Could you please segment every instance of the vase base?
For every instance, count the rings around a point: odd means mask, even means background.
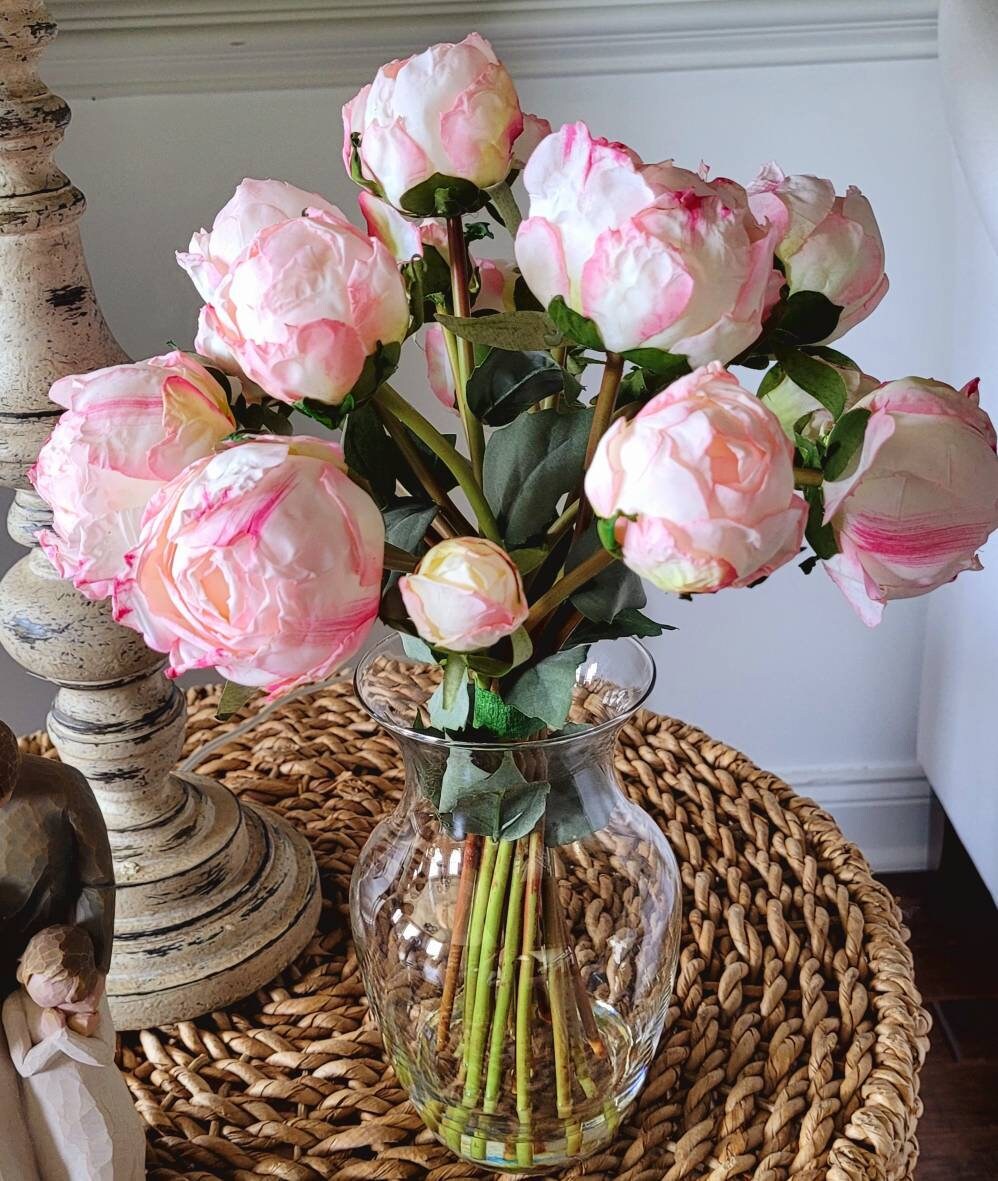
[[[186,810],[198,817],[185,836],[177,831],[176,859],[141,857],[141,835],[133,832],[131,857],[116,847],[117,905],[114,949],[106,994],[117,1030],[166,1025],[224,1007],[248,995],[271,980],[303,950],[315,932],[321,905],[317,868],[308,843],[280,818],[251,804],[240,804],[226,788],[202,776],[177,774],[186,794]],[[149,849],[164,848],[155,833],[146,833]],[[163,876],[152,876],[158,864]]]

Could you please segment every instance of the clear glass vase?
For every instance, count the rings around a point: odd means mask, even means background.
[[[681,926],[681,878],[669,844],[653,820],[624,794],[614,770],[615,735],[651,690],[654,665],[633,639],[595,643],[578,671],[568,734],[517,743],[460,743],[422,732],[426,701],[440,680],[440,668],[409,658],[395,635],[371,651],[357,670],[357,693],[370,714],[399,740],[405,768],[405,790],[397,808],[375,828],[354,868],[350,920],[364,981],[391,1063],[427,1126],[458,1154],[483,1166],[510,1172],[537,1172],[590,1155],[611,1139],[642,1086],[663,1028],[674,981]],[[492,799],[487,790],[442,813],[442,786],[449,762],[501,774],[483,786],[512,781],[523,786]]]

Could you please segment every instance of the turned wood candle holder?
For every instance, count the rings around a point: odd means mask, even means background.
[[[8,521],[10,536],[30,550],[0,581],[0,642],[26,670],[59,686],[47,725],[61,757],[88,777],[107,823],[117,880],[117,914],[108,995],[115,1022],[122,1029],[167,1024],[222,1007],[265,984],[304,948],[315,930],[320,904],[316,865],[306,842],[272,813],[239,803],[229,791],[208,778],[174,772],[184,737],[185,707],[182,693],[163,676],[163,658],[147,649],[138,635],[113,623],[108,604],[88,601],[60,579],[36,543],[36,533],[51,521],[47,507],[32,491],[26,474],[60,413],[47,396],[54,379],[127,360],[97,307],[78,232],[85,199],[51,160],[71,115],[68,106],[39,81],[36,59],[56,30],[41,0],[9,0],[0,7],[0,484],[17,490]]]

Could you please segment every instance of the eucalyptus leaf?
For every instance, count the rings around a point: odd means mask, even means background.
[[[826,345],[808,346],[807,352],[833,365],[858,371],[861,369],[858,363],[839,351]]]
[[[439,312],[435,313],[437,322],[457,336],[477,344],[510,351],[547,349],[557,347],[562,341],[562,335],[545,312],[525,310],[470,317],[459,317]]]
[[[231,681],[225,681],[215,715],[218,720],[226,720],[243,708],[244,705],[260,691],[259,687],[251,687],[240,685]]]
[[[611,564],[573,593],[569,600],[586,618],[595,622],[610,622],[623,610],[644,608],[647,599],[640,577],[618,560]],[[571,570],[600,547],[601,543],[596,526],[591,526],[581,539],[573,545],[565,564],[566,571]]]
[[[459,662],[449,657],[445,664],[445,672],[444,679],[427,701],[427,708],[432,725],[443,731],[457,732],[463,729],[467,722],[471,708],[471,695],[466,666],[463,661]],[[454,674],[450,673],[452,668],[460,670]],[[452,695],[448,701],[448,691]]]
[[[586,449],[592,416],[591,409],[579,409],[563,413],[552,409],[521,416],[509,425],[494,431],[487,443],[484,462],[484,492],[496,516],[508,547],[521,547],[543,533],[557,518],[559,500],[578,484]]]
[[[865,408],[854,408],[839,419],[828,438],[824,470],[825,480],[836,480],[841,478],[848,470],[853,459],[861,450],[871,412]]]
[[[435,658],[431,649],[420,637],[400,632],[400,638],[404,653],[412,659],[425,663],[435,663]]]
[[[525,669],[512,686],[503,693],[506,703],[528,717],[538,718],[554,731],[560,729],[566,721],[572,702],[577,670],[589,650],[582,645],[560,651]]]
[[[690,372],[690,366],[686,357],[655,348],[639,348],[623,353],[624,358],[642,369],[647,370],[668,383]]]
[[[511,551],[509,556],[514,562],[522,575],[526,575],[538,568],[548,555],[548,549],[541,547],[528,547]]]
[[[488,190],[490,202],[498,214],[501,221],[511,236],[515,237],[522,218],[518,205],[509,184],[504,181]]]
[[[649,618],[640,611],[632,608],[625,608],[609,621],[599,622],[584,620],[572,634],[572,641],[581,644],[591,644],[600,640],[613,639],[629,636],[648,638],[658,636],[664,632],[677,630],[674,626],[657,622]]]
[[[419,557],[425,548],[424,539],[427,531],[438,512],[436,506],[415,499],[398,502],[383,511],[386,542]]]
[[[344,428],[343,441],[344,457],[350,470],[366,481],[376,502],[383,508],[394,497],[396,484],[396,473],[394,464],[385,461],[394,448],[382,424],[375,406],[369,402],[354,410],[347,418]]]
[[[485,730],[506,741],[521,741],[537,734],[543,727],[543,722],[536,718],[530,717],[508,705],[498,693],[479,685],[475,688],[472,726],[476,729]]]
[[[465,657],[457,653],[450,653],[447,658],[444,665],[444,676],[442,684],[444,709],[451,709],[458,697],[461,687],[466,685],[468,668],[467,661]]]
[[[614,807],[613,793],[607,792],[602,770],[596,767],[590,770],[583,767],[571,776],[560,777],[552,781],[545,805],[545,844],[550,847],[557,847],[582,840],[606,826]]]
[[[799,387],[813,397],[837,419],[844,410],[847,394],[845,383],[840,373],[827,363],[802,351],[794,349],[779,351],[778,356],[779,362],[788,377]]]
[[[472,373],[467,386],[468,404],[473,414],[488,425],[501,426],[509,424],[523,411],[548,396],[563,391],[565,374],[547,351],[512,352],[501,349],[493,349]]]

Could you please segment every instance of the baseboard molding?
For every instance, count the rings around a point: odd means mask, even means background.
[[[819,767],[786,767],[777,773],[800,794],[812,798],[833,816],[847,837],[859,846],[876,872],[918,871],[933,868],[938,861],[939,807],[926,777],[917,765],[881,765],[870,767],[844,765]]]
[[[436,41],[451,40],[474,28],[491,38],[517,78],[541,77],[922,58],[935,56],[937,0],[544,0],[421,0],[230,0],[48,0],[61,34],[45,56],[45,77],[54,90],[69,97],[347,86],[358,87],[368,81],[380,64]]]

